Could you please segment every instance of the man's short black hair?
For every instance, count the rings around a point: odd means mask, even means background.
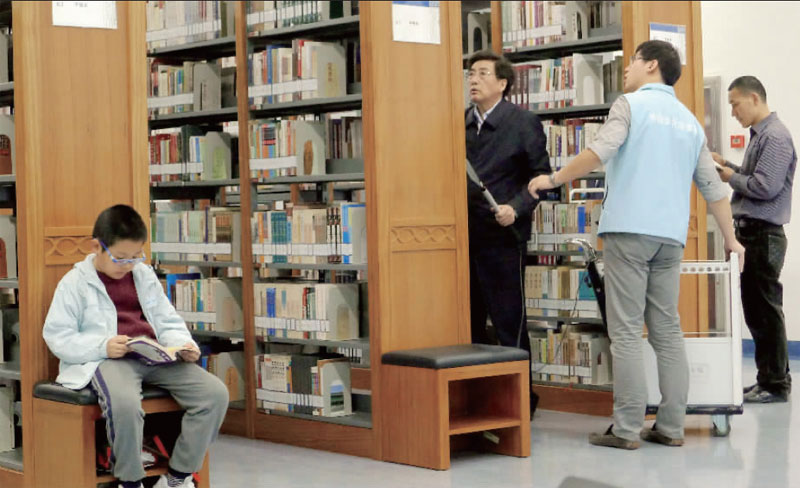
[[[741,76],[733,80],[728,88],[728,92],[735,88],[744,94],[754,93],[758,94],[762,101],[762,102],[766,103],[767,97],[765,89],[762,83],[754,76],[744,75],[746,76]]]
[[[657,40],[650,40],[642,43],[637,47],[636,52],[640,57],[646,61],[657,60],[659,69],[663,80],[666,85],[672,86],[677,82],[681,75],[682,66],[679,54],[675,48],[668,42]]]
[[[101,212],[96,221],[93,230],[92,237],[101,241],[108,247],[112,246],[117,242],[123,240],[129,240],[139,242],[146,242],[148,234],[146,226],[143,220],[136,210],[127,205],[120,204],[108,208]]]
[[[506,58],[491,51],[481,51],[474,54],[469,58],[468,65],[470,69],[476,62],[486,60],[494,62],[495,75],[499,80],[503,79],[507,81],[507,84],[503,92],[503,97],[507,96],[514,84],[515,79],[513,66]]]

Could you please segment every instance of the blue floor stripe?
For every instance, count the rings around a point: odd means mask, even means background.
[[[790,359],[800,359],[800,341],[788,341],[788,354]],[[743,355],[748,356],[754,356],[754,343],[752,339],[742,339]]]

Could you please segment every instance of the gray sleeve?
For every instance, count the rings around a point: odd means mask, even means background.
[[[625,96],[619,96],[610,108],[608,119],[599,130],[596,138],[593,142],[589,144],[588,149],[592,150],[600,159],[604,164],[616,155],[619,149],[627,138],[631,123],[631,111],[630,106]]]
[[[725,160],[725,166],[733,170],[737,173],[740,173],[742,167],[733,163],[728,160]]]
[[[713,159],[707,145],[707,142],[704,137],[703,145],[699,155],[696,168],[693,177],[694,182],[701,193],[706,202],[715,202],[728,197],[728,191],[726,185],[721,180],[715,167]]]

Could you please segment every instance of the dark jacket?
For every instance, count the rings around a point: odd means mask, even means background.
[[[511,245],[524,243],[530,239],[532,213],[538,201],[532,198],[527,189],[528,182],[534,177],[551,172],[546,145],[546,139],[540,119],[531,112],[522,109],[503,99],[489,115],[478,134],[476,121],[472,107],[465,113],[466,137],[466,153],[477,174],[492,194],[499,205],[508,204],[515,209],[517,216],[514,224],[518,237],[516,241],[511,230],[499,225],[478,186],[467,179],[470,245]]]

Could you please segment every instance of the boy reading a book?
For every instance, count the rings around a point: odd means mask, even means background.
[[[195,364],[201,354],[185,324],[168,300],[152,268],[144,263],[143,247],[147,238],[147,228],[138,213],[128,205],[116,205],[103,211],[95,222],[92,244],[95,250],[65,275],[58,284],[43,329],[43,336],[51,351],[60,359],[58,383],[75,390],[91,385],[96,394],[107,425],[107,432],[114,459],[114,474],[125,488],[142,486],[141,481],[145,476],[141,458],[144,416],[141,406],[142,382],[166,389],[185,410],[181,431],[169,462],[169,473],[158,480],[156,487],[194,487],[191,474],[200,469],[207,449],[216,436],[226,413],[229,397],[226,387],[219,379]],[[181,347],[176,361],[152,365],[129,355],[128,339],[141,336],[148,337],[167,347]]]

